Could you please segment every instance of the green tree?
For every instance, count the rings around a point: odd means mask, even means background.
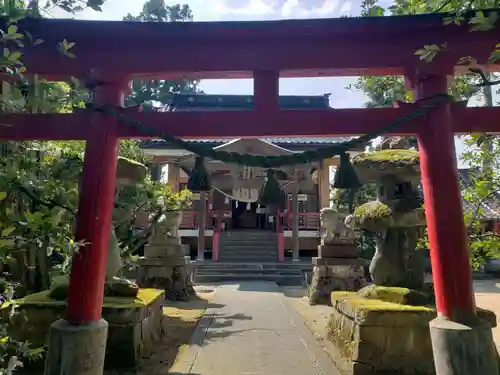
[[[132,94],[128,99],[131,103],[140,104],[144,103],[149,105],[153,105],[158,102],[163,105],[167,104],[172,94],[181,93],[191,93],[200,91],[197,89],[198,81],[181,79],[177,80],[166,80],[158,79],[152,80],[145,79],[141,80],[134,80],[132,88]],[[124,17],[124,21],[149,22],[189,22],[193,21],[193,15],[191,10],[188,5],[166,5],[165,0],[147,0],[144,5],[142,12],[137,16],[128,15]]]
[[[75,242],[73,236],[78,197],[78,183],[83,167],[84,142],[52,141],[48,142],[0,142],[0,181],[0,267],[8,263],[10,271],[17,269],[18,278],[29,291],[36,291],[47,288],[50,283],[50,266],[47,262],[47,255],[64,253],[66,261],[62,266],[61,272],[66,272],[72,255],[80,245]],[[18,29],[17,21],[30,13],[38,4],[12,1],[0,9],[11,21],[0,37],[5,47],[3,56],[0,60],[0,65],[14,76],[10,92],[3,91],[0,100],[2,112],[69,112],[76,106],[82,106],[89,93],[74,79],[70,84],[47,82],[35,76],[29,79],[23,76],[22,52],[27,40],[35,47],[44,40],[35,40]],[[116,210],[131,213],[125,221],[121,215],[120,229],[133,227],[135,214],[140,210],[150,213],[181,209],[189,200],[186,194],[174,194],[161,184],[153,181],[150,175],[132,189],[123,189],[117,192]],[[148,162],[136,141],[124,139],[121,143],[120,155],[142,163]],[[92,2],[55,1],[50,4],[74,11],[82,10],[76,4],[88,5]],[[55,48],[68,55],[74,43],[63,39]],[[130,250],[129,243],[137,243],[129,235],[130,230],[123,230],[127,238],[118,238],[126,250]],[[10,45],[17,47],[10,51]],[[28,257],[24,254],[28,248]]]
[[[469,230],[469,241],[471,261],[474,266],[480,265],[487,258],[500,256],[500,244],[499,237],[489,228],[485,228],[482,220],[484,212],[485,204],[496,204],[500,199],[500,195],[496,194],[500,186],[500,181],[496,172],[500,161],[500,140],[496,137],[475,134],[465,138],[467,149],[461,157],[473,168],[477,169],[478,173],[474,174],[469,184],[464,190],[464,199],[468,208],[465,213],[465,222]],[[498,8],[500,4],[498,0],[449,1],[439,0],[425,1],[421,0],[403,1],[398,0],[388,7],[384,7],[376,0],[365,0],[362,4],[361,14],[365,16],[405,15],[442,12],[449,12],[453,15],[444,20],[446,24],[454,22],[459,24],[468,23],[474,33],[490,29],[497,21],[498,17],[496,13],[486,15],[480,12],[472,17],[467,17],[466,11]],[[412,101],[412,93],[404,88],[403,77],[391,76],[393,77],[361,77],[349,88],[361,91],[368,97],[365,107],[390,107],[394,101]],[[485,76],[476,72],[471,72],[457,76],[448,93],[458,100],[468,100],[474,95],[484,96],[483,87]],[[423,47],[416,52],[422,60],[430,61],[441,51],[442,46],[431,45]],[[491,59],[498,59],[498,44],[493,51]],[[428,246],[426,235],[418,246],[425,248]],[[475,62],[473,57],[464,59],[463,63]],[[490,76],[490,80],[496,79]],[[486,171],[485,165],[489,166]]]

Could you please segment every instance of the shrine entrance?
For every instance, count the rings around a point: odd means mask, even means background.
[[[235,230],[242,229],[267,230],[273,229],[269,224],[265,208],[260,206],[257,202],[246,203],[241,201],[233,200],[231,202],[231,229]]]
[[[65,318],[52,325],[47,356],[47,373],[102,374],[108,326],[102,318],[102,312],[119,143],[120,139],[161,138],[197,156],[191,176],[203,202],[210,189],[210,176],[203,158],[228,164],[263,169],[271,172],[295,165],[307,165],[337,156],[341,163],[336,175],[340,188],[352,189],[356,186],[347,152],[382,135],[418,135],[420,165],[436,301],[436,318],[429,323],[437,374],[497,374],[496,353],[492,349],[491,327],[480,322],[475,306],[454,143],[454,134],[481,133],[500,134],[498,108],[471,108],[448,97],[449,77],[464,70],[455,63],[465,56],[477,57],[477,66],[483,66],[498,40],[498,26],[487,32],[469,33],[469,23],[445,25],[450,14],[437,13],[421,16],[374,17],[322,20],[299,20],[252,22],[202,22],[150,24],[24,18],[19,23],[20,29],[45,42],[21,56],[28,71],[54,81],[77,77],[93,92],[87,107],[68,113],[18,113],[1,115],[0,139],[9,140],[77,140],[87,142],[79,199],[76,239],[82,246],[73,258]],[[407,85],[413,92],[414,103],[399,103],[393,108],[331,109],[288,109],[279,101],[279,79],[287,77],[346,76],[405,75]],[[124,99],[131,89],[130,79],[221,79],[254,77],[254,97],[249,110],[190,112],[142,112],[141,107],[124,108]],[[323,137],[331,135],[360,137],[321,149],[293,152],[262,145],[246,144],[246,139],[260,137]],[[223,150],[184,141],[212,137],[244,140],[228,144]],[[439,48],[438,57],[428,64],[416,50],[444,41],[447,48]],[[54,45],[63,40],[74,45],[75,58],[69,59]],[[200,250],[204,249],[206,210],[202,209],[199,216]],[[277,190],[282,179],[271,173],[266,182]],[[499,71],[499,66],[485,66],[492,71]],[[296,215],[293,230],[298,231]],[[179,52],[171,59],[171,50]]]

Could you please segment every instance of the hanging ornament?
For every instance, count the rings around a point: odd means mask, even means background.
[[[246,208],[247,211],[250,211],[251,209],[251,204],[249,203],[247,203]]]
[[[265,183],[260,195],[259,199],[259,203],[265,206],[275,206],[279,209],[283,210],[286,205],[286,196],[279,183],[276,177],[274,170],[271,169],[267,171]]]
[[[230,197],[226,196],[225,197],[224,203],[227,204],[229,204],[230,203],[229,198]]]
[[[235,208],[238,208],[238,201],[236,201],[235,204]]]
[[[195,165],[189,177],[187,185],[188,190],[195,192],[207,192],[211,190],[211,182],[210,175],[205,166],[204,161],[204,157],[198,156],[195,161]]]
[[[340,153],[340,162],[339,166],[336,170],[334,178],[334,182],[333,187],[339,189],[358,189],[361,185],[357,174],[355,169],[350,160],[349,156],[346,152]]]

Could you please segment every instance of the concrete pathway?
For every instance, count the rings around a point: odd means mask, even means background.
[[[231,285],[222,285],[218,287],[210,306],[192,338],[188,349],[183,352],[168,373],[180,375],[188,374],[207,375],[251,375],[274,374],[299,375],[338,375],[337,371],[328,357],[318,344],[288,299],[283,296],[276,284],[268,282],[253,282],[249,281]]]
[[[481,308],[493,311],[497,317],[497,327],[493,329],[493,337],[498,351],[500,352],[500,279],[492,279],[490,280],[475,280],[474,283],[475,297],[477,306]]]

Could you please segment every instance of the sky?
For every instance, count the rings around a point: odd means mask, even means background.
[[[358,13],[360,0],[351,1],[347,0],[186,0],[182,1],[165,1],[169,5],[180,3],[188,4],[192,10],[195,21],[222,21],[265,20],[338,17]],[[331,106],[335,108],[361,107],[365,100],[363,94],[345,89],[346,86],[355,82],[355,78],[297,78],[280,80],[280,95],[319,95],[331,93]],[[120,20],[129,13],[135,15],[140,14],[144,0],[107,0],[103,7],[103,12],[96,12],[89,9],[77,14],[75,18],[81,19],[104,20]],[[230,84],[225,80],[203,80],[199,87],[208,94],[253,94],[252,80],[231,80]],[[68,18],[72,15],[60,10],[49,11],[52,16]]]
[[[308,18],[333,18],[348,15],[354,16],[359,15],[361,0],[186,0],[182,1],[165,1],[169,5],[180,3],[189,5],[193,13],[195,21],[232,21],[255,20],[299,19]],[[322,95],[330,92],[330,105],[334,108],[361,108],[366,100],[365,94],[345,88],[351,84],[355,83],[357,77],[345,77],[335,78],[304,78],[280,79],[280,95]],[[80,12],[75,16],[58,9],[52,9],[46,16],[61,18],[71,18],[93,20],[120,20],[128,14],[138,15],[142,9],[144,0],[106,0],[102,12],[96,12],[90,9]],[[253,94],[252,80],[202,80],[199,87],[207,94],[245,94],[249,95]],[[456,144],[458,154],[463,150],[463,143],[457,139]],[[381,0],[381,5],[390,2],[390,0]],[[459,161],[459,167],[463,166]]]

